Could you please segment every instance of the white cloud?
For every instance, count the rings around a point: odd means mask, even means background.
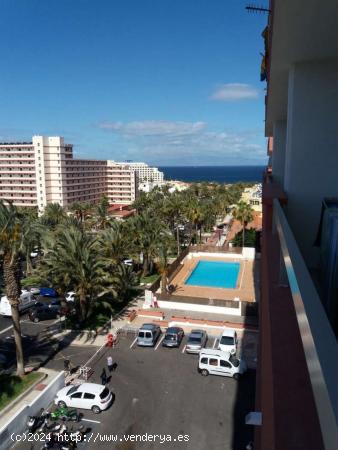
[[[113,148],[118,149],[105,154],[106,158],[117,159],[143,160],[158,165],[212,165],[231,164],[235,165],[248,164],[262,164],[266,158],[266,153],[262,130],[237,132],[229,131],[212,131],[207,129],[207,124],[203,122],[151,121],[140,121],[138,122],[107,122],[100,124],[99,128],[108,131],[118,139],[113,141]]]
[[[182,136],[196,134],[205,128],[206,124],[202,122],[186,122],[155,120],[149,120],[147,121],[136,121],[127,123],[119,122],[104,122],[99,124],[99,128],[114,132],[121,135],[128,136]]]
[[[257,89],[247,84],[235,83],[225,84],[220,86],[214,91],[210,97],[211,100],[220,101],[236,101],[248,99],[253,99],[258,98],[259,93]]]

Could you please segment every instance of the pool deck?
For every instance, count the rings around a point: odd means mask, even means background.
[[[181,269],[173,279],[170,284],[176,286],[176,289],[172,295],[177,296],[199,297],[216,299],[231,300],[238,298],[243,301],[256,302],[255,286],[258,286],[258,282],[255,267],[255,261],[247,260],[242,260],[234,258],[226,258],[207,256],[201,256],[185,260]],[[237,285],[236,289],[220,288],[186,285],[185,283],[197,264],[200,260],[207,261],[238,262],[240,263],[240,268],[237,281]]]

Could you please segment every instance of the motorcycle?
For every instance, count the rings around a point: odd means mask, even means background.
[[[61,407],[57,409],[54,412],[50,413],[50,417],[52,420],[56,420],[71,421],[77,422],[81,419],[82,415],[81,412],[79,415],[75,409],[71,410],[66,407]]]
[[[48,414],[48,413],[45,412],[44,408],[41,408],[39,414],[34,416],[28,416],[27,424],[28,430],[28,432],[33,433],[42,425],[46,418]]]

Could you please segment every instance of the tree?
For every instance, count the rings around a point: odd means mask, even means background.
[[[36,270],[34,271],[34,275],[49,280],[51,284],[56,285],[63,293],[70,289],[74,290],[79,301],[78,305],[80,314],[81,322],[86,319],[93,305],[97,298],[108,292],[116,295],[114,284],[115,280],[108,270],[105,262],[101,255],[101,252],[96,238],[84,232],[83,229],[74,226],[68,227],[62,226],[55,235],[55,239]]]
[[[169,223],[171,229],[176,240],[177,250],[177,256],[180,252],[180,227],[183,221],[183,206],[182,197],[177,193],[173,193],[167,197],[163,205],[163,214],[165,218],[167,223]]]
[[[249,204],[245,203],[247,202],[240,201],[237,205],[237,206],[233,212],[233,216],[236,220],[241,221],[243,238],[242,237],[243,248],[245,245],[245,229],[248,223],[252,221],[253,219],[253,211]]]
[[[108,212],[109,202],[108,198],[104,196],[99,202],[96,209],[97,223],[99,229],[105,229],[107,226],[109,221],[107,217],[108,216]]]
[[[55,229],[57,225],[61,224],[67,216],[64,210],[60,204],[56,203],[50,203],[45,207],[43,215],[41,217],[41,223],[53,229]]]
[[[162,294],[167,293],[167,285],[168,269],[169,267],[168,262],[170,251],[171,251],[173,242],[171,236],[167,233],[162,233],[159,237],[157,245],[158,266],[161,277],[161,290]]]
[[[24,375],[24,361],[22,344],[20,318],[19,315],[19,307],[21,290],[20,279],[20,255],[22,250],[23,236],[23,218],[15,206],[10,202],[0,200],[0,248],[3,264],[5,289],[8,300],[11,306],[12,317],[16,352],[17,368],[17,373],[20,377]]]
[[[157,255],[157,246],[158,238],[163,231],[164,227],[162,222],[148,213],[143,213],[132,218],[130,222],[132,227],[131,229],[133,237],[133,243],[135,250],[138,254],[142,253],[143,261],[143,270],[142,274],[145,278],[152,270],[154,257]]]

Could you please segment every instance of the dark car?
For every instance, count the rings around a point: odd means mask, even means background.
[[[39,322],[41,320],[46,320],[60,318],[66,312],[62,306],[57,304],[56,305],[52,304],[45,304],[39,303],[34,307],[33,307],[29,313],[29,317],[31,321],[35,322]]]
[[[41,289],[40,287],[40,295],[44,297],[57,297],[57,291],[56,293],[55,289],[46,287],[42,287]]]
[[[169,327],[166,332],[164,338],[162,342],[162,346],[169,347],[179,347],[184,335],[184,332],[182,328],[178,327]]]

